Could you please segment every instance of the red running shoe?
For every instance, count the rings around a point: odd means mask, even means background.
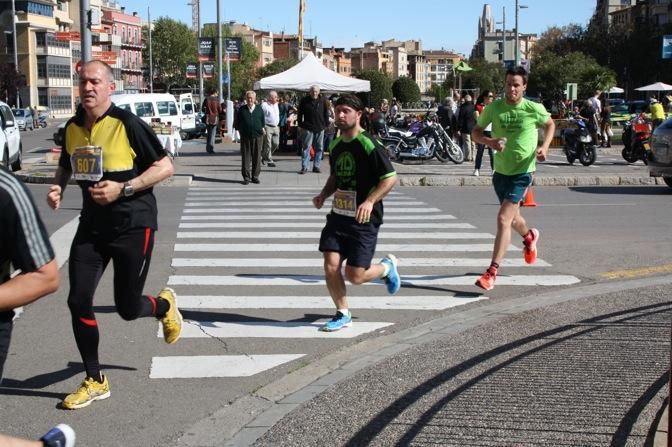
[[[537,257],[537,249],[536,245],[540,238],[540,234],[538,230],[533,228],[529,230],[532,235],[532,240],[524,239],[523,243],[524,245],[523,251],[524,259],[527,264],[532,264],[536,261]]]
[[[492,273],[489,268],[475,283],[475,285],[480,287],[486,290],[493,290],[496,279],[496,274]]]

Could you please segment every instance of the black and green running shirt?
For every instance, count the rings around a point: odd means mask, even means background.
[[[356,208],[360,205],[382,180],[395,176],[396,173],[386,154],[383,146],[365,131],[361,131],[354,139],[347,141],[341,137],[336,138],[329,146],[331,176],[336,176],[336,189],[343,191],[354,191],[356,195]],[[383,204],[381,200],[374,204],[370,222],[378,226],[383,223]]]
[[[90,133],[84,125],[85,111],[80,107],[74,117],[69,120],[65,127],[63,148],[59,162],[59,166],[72,173],[71,156],[77,147],[86,146],[100,146],[102,150],[102,178],[98,181],[109,180],[123,183],[139,175],[146,170],[155,162],[167,155],[163,146],[149,126],[134,114],[112,105],[94,124]],[[92,199],[88,189],[96,182],[92,181],[77,180],[82,191],[83,203],[80,224],[95,233],[122,232],[131,228],[148,228],[157,229],[157,204],[151,188],[138,192],[130,197],[122,197],[107,205],[98,205]]]

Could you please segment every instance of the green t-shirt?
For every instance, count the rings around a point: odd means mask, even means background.
[[[496,172],[506,175],[513,175],[534,172],[536,168],[536,151],[538,140],[538,133],[537,128],[542,127],[548,120],[550,116],[542,105],[526,99],[515,105],[508,104],[505,99],[499,99],[487,106],[479,116],[477,124],[480,128],[485,128],[492,122],[492,138],[507,138],[505,150],[501,152],[496,152],[494,159],[494,167]]]

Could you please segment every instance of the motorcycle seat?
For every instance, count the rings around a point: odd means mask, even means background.
[[[398,129],[390,128],[389,131],[390,134],[396,136],[404,138],[413,137],[413,133],[409,131],[403,131]]]

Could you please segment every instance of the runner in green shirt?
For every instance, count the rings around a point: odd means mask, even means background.
[[[555,130],[555,124],[543,106],[524,98],[528,78],[526,70],[520,67],[507,71],[505,81],[505,98],[497,100],[485,108],[472,132],[472,137],[475,142],[487,145],[496,151],[494,166],[493,185],[500,203],[497,219],[497,230],[491,264],[482,277],[476,281],[476,285],[487,290],[493,290],[499,265],[510,243],[512,228],[523,237],[523,253],[526,263],[531,264],[535,262],[537,257],[536,245],[539,239],[539,231],[534,228],[530,229],[521,214],[519,205],[527,189],[532,183],[532,174],[536,168],[536,161],[544,161]],[[538,136],[537,128],[544,127],[545,136],[541,147],[537,148]],[[486,137],[483,130],[492,123],[492,137]]]

